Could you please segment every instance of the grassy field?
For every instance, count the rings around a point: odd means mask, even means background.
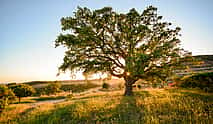
[[[126,97],[122,96],[123,91],[114,91],[108,92],[94,93],[88,94],[82,97],[75,97],[71,100],[55,104],[49,103],[42,104],[37,106],[33,106],[32,104],[12,104],[1,114],[0,119],[0,123],[23,124],[96,124],[139,124],[143,123],[148,124],[156,124],[160,123],[167,124],[182,124],[197,123],[210,124],[213,120],[213,94],[203,92],[199,90],[193,89],[146,89],[148,90],[135,91],[135,97]]]

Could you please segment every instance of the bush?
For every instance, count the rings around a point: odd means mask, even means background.
[[[61,84],[56,82],[54,83],[50,83],[49,86],[48,84],[46,88],[46,92],[49,96],[51,94],[55,94],[61,91],[60,88],[61,88]]]
[[[16,98],[14,92],[13,94],[12,90],[10,90],[7,86],[3,85],[0,85],[0,114],[6,106],[11,103],[12,103],[13,99],[14,101],[15,99]]]
[[[110,86],[108,83],[104,82],[102,86],[103,89],[108,89]]]
[[[26,84],[17,84],[19,85],[15,85],[11,87],[11,88],[15,94],[19,99],[19,103],[21,99],[21,97],[25,97],[33,95],[35,93],[35,89],[31,86]]]
[[[36,93],[33,95],[37,96],[46,95],[46,88],[44,87],[40,88],[35,88]]]
[[[67,101],[68,100],[71,100],[73,98],[73,94],[71,92],[70,94],[66,96]]]
[[[184,77],[181,81],[179,85],[180,87],[189,88],[199,88],[207,92],[213,92],[213,72],[209,72],[211,73],[202,73],[187,77]]]
[[[138,89],[141,89],[143,87],[139,84],[137,85]]]

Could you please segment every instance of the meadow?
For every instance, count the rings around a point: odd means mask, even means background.
[[[167,89],[150,89],[136,90],[134,96],[132,97],[123,96],[123,90],[111,91],[103,91],[85,94],[81,96],[74,96],[70,99],[66,99],[65,101],[57,103],[45,103],[37,104],[33,103],[12,104],[1,114],[0,119],[0,123],[17,124],[144,124],[157,124],[161,123],[166,124],[182,124],[197,123],[210,124],[213,120],[213,93],[206,93],[198,89],[169,88]]]

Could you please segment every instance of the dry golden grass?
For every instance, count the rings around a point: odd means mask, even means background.
[[[9,105],[11,106],[7,107],[5,111],[4,110],[2,114],[1,112],[0,119],[0,123],[13,123],[13,120],[18,118],[27,111],[27,110],[32,108],[32,106],[25,104],[12,104],[14,105]]]
[[[32,124],[39,124],[43,123],[48,124],[93,124],[93,123],[100,124],[139,124],[144,123],[148,124],[171,123],[179,123],[183,124],[194,123],[201,123],[210,124],[213,120],[213,94],[203,92],[198,90],[178,89],[149,89],[141,91],[136,91],[134,97],[126,97],[122,96],[123,91],[93,93],[82,96],[76,96],[71,100],[56,104],[43,104],[33,108],[25,104],[26,108],[21,112],[15,112],[18,114],[15,116],[21,119],[16,119],[14,115],[11,115],[11,118],[8,118],[12,111],[20,111],[19,105],[14,105],[10,106],[1,117],[0,123],[5,122],[21,123]]]

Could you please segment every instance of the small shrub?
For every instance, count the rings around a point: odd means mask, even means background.
[[[68,100],[71,100],[73,98],[73,94],[71,92],[70,94],[66,96],[67,101]]]
[[[108,83],[104,82],[102,86],[103,89],[108,89],[110,86]]]
[[[142,87],[139,83],[137,86],[140,90]]]
[[[55,94],[61,91],[60,88],[61,88],[61,84],[56,82],[54,83],[50,83],[50,84],[46,86],[46,92],[49,96],[51,94]]]
[[[46,88],[44,87],[40,88],[35,88],[36,92],[34,95],[37,96],[46,95]]]

